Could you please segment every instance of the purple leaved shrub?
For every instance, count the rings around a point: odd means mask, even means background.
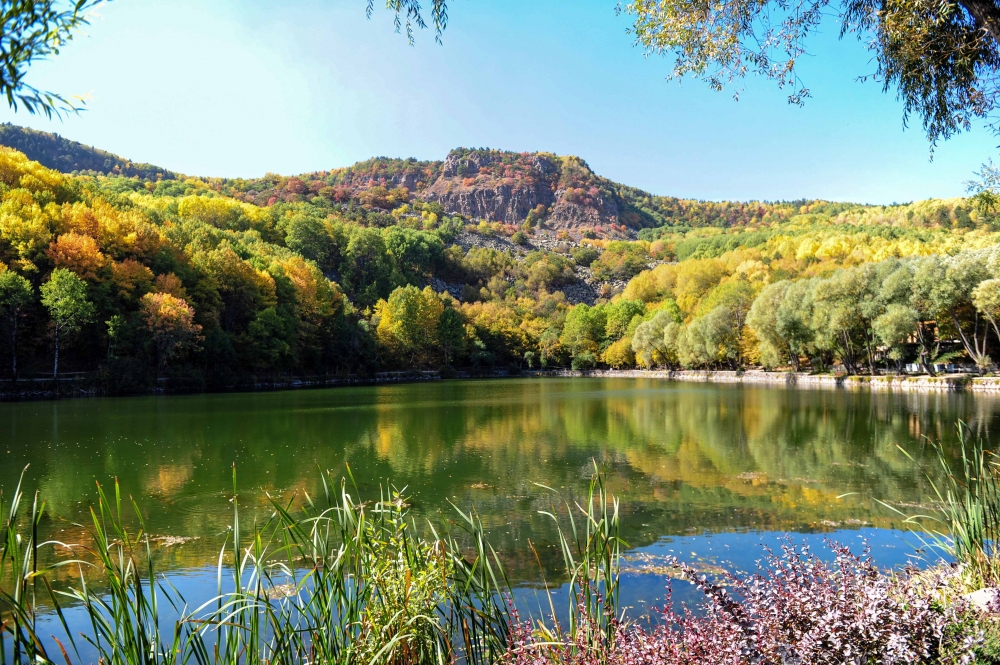
[[[554,636],[518,620],[509,651],[502,662],[511,665],[905,665],[924,663],[971,663],[982,638],[962,601],[946,603],[948,576],[920,574],[912,569],[888,576],[877,569],[867,551],[858,557],[846,547],[830,543],[834,561],[826,562],[811,553],[808,547],[785,544],[780,555],[768,550],[756,573],[748,575],[723,574],[717,582],[675,561],[682,574],[704,594],[705,602],[699,613],[687,607],[675,612],[669,601],[653,627],[616,623],[605,639],[594,641],[596,618],[579,617],[577,634]]]

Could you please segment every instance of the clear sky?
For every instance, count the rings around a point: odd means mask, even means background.
[[[666,82],[670,61],[645,57],[626,33],[628,18],[614,16],[615,0],[453,0],[443,46],[435,44],[430,29],[419,34],[414,48],[392,30],[392,15],[377,8],[372,21],[365,20],[364,0],[115,0],[101,7],[91,26],[55,59],[35,65],[29,81],[39,88],[91,96],[86,113],[55,122],[2,108],[0,119],[49,131],[128,157],[189,174],[252,177],[269,172],[291,174],[343,166],[375,155],[440,159],[458,145],[581,155],[600,175],[659,194],[708,199],[768,199],[820,198],[878,203],[962,195],[965,183],[982,162],[997,154],[998,137],[981,128],[939,146],[933,161],[918,121],[904,131],[900,104],[876,83],[859,83],[856,77],[874,70],[869,54],[855,40],[838,41],[833,24],[814,41],[801,73],[814,96],[803,109],[786,104],[786,95],[768,81],[749,79],[738,101],[695,80]]]

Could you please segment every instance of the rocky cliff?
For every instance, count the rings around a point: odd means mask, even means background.
[[[620,216],[617,198],[609,182],[597,177],[582,160],[541,153],[515,153],[481,149],[475,150],[460,149],[451,152],[445,160],[438,179],[427,188],[416,193],[421,199],[440,203],[446,212],[467,217],[521,225],[532,212],[537,220],[543,220],[553,229],[575,229],[617,224]]]

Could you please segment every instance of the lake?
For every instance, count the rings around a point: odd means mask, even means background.
[[[627,565],[640,580],[656,566],[644,568],[649,558],[671,553],[748,567],[760,553],[759,545],[788,530],[818,546],[824,537],[871,543],[881,564],[901,565],[916,541],[887,503],[906,513],[918,512],[931,493],[926,473],[937,473],[931,440],[955,452],[957,421],[996,441],[1000,399],[958,393],[898,394],[667,382],[653,379],[541,379],[450,381],[263,393],[94,399],[0,404],[0,486],[9,495],[26,465],[25,488],[39,491],[48,504],[43,537],[86,545],[87,508],[96,500],[95,481],[109,488],[117,477],[124,496],[133,496],[140,505],[150,534],[174,537],[158,548],[157,558],[164,569],[193,575],[214,565],[231,519],[234,465],[241,504],[262,517],[267,509],[265,492],[288,500],[321,493],[320,468],[342,475],[349,466],[363,498],[377,497],[380,483],[404,488],[415,513],[441,522],[455,514],[450,504],[479,511],[516,582],[538,583],[541,573],[527,542],[550,554],[555,532],[550,518],[540,514],[558,500],[584,497],[596,462],[622,504],[624,540],[640,556]],[[631,597],[639,603],[659,594],[637,583]]]

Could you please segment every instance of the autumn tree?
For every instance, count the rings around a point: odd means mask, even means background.
[[[158,376],[171,359],[184,350],[195,347],[201,338],[202,327],[194,322],[194,310],[187,302],[168,293],[148,293],[141,298],[142,315],[151,334],[157,351]]]
[[[438,322],[437,339],[443,355],[445,365],[451,365],[457,355],[461,354],[465,349],[465,325],[460,313],[454,307],[445,306]]]
[[[12,379],[15,383],[18,379],[17,346],[19,325],[25,311],[31,304],[34,298],[33,290],[29,281],[11,270],[0,271],[0,314],[6,319],[10,343]]]
[[[376,315],[378,319],[377,332],[379,341],[398,359],[402,360],[410,367],[426,363],[434,352],[440,321],[445,309],[440,299],[429,286],[422,290],[414,286],[408,285],[394,289],[387,301],[380,301],[376,307]]]
[[[46,254],[56,267],[70,270],[85,280],[96,280],[98,273],[107,263],[107,257],[102,253],[96,240],[89,236],[71,232],[59,236],[50,246]]]
[[[87,298],[87,287],[85,282],[73,272],[64,268],[57,268],[51,274],[49,280],[41,286],[41,301],[50,314],[54,345],[53,380],[58,379],[58,374],[61,343],[66,336],[76,332],[91,319],[94,313],[94,306]]]

